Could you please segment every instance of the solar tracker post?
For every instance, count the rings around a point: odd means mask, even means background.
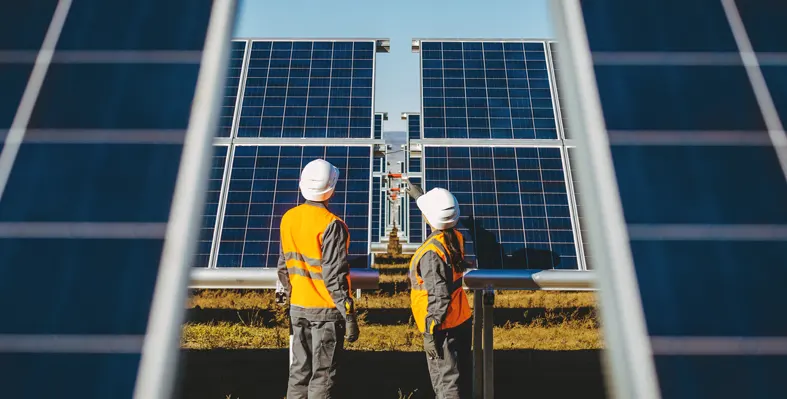
[[[491,289],[486,289],[482,291],[477,290],[475,295],[482,294],[483,296],[483,344],[483,373],[484,383],[483,385],[484,399],[494,399],[494,348],[493,339],[494,317],[493,319],[495,292]]]
[[[483,396],[483,352],[481,343],[483,328],[483,308],[482,293],[478,290],[474,290],[473,332],[473,336],[472,340],[473,346],[473,399],[481,399]]]

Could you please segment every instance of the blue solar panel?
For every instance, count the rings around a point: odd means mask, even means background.
[[[424,190],[435,187],[446,188],[454,194],[459,202],[462,216],[459,227],[466,237],[468,258],[476,258],[479,268],[577,269],[578,265],[560,148],[446,147],[425,147]]]
[[[421,139],[421,131],[420,133],[421,128],[420,115],[418,114],[408,114],[407,118],[408,138],[411,140],[417,140]]]
[[[419,243],[423,242],[424,236],[424,231],[425,227],[422,214],[414,200],[410,197],[409,202],[409,227],[408,234],[410,243]],[[409,181],[413,184],[421,186],[422,182],[422,179],[418,177],[409,177]]]
[[[421,173],[422,170],[421,165],[421,158],[419,157],[410,157],[408,154],[408,173]]]
[[[3,397],[33,397],[132,398],[139,371],[143,342],[168,335],[160,329],[156,337],[147,334],[151,309],[175,188],[211,11],[212,1],[153,1],[115,2],[79,0],[71,1],[8,1],[0,5],[0,51],[15,50],[0,57],[0,127],[4,143],[0,157],[12,165],[7,181],[0,179],[0,302],[7,304],[0,327],[0,363]],[[30,74],[37,55],[55,50],[50,64],[45,57],[39,58],[40,73]],[[34,102],[32,110],[19,105],[25,88]],[[145,354],[174,368],[161,353]],[[16,117],[19,130],[7,132]],[[220,43],[230,38],[217,37]]]
[[[383,129],[383,115],[380,113],[375,113],[374,122],[374,139],[382,139]]]
[[[372,196],[372,241],[379,242],[384,233],[382,209],[381,205],[384,193],[381,190],[381,177],[373,177],[373,185],[371,194]]]
[[[783,123],[787,120],[787,70],[784,28],[785,7],[777,2],[668,1],[640,3],[610,0],[581,2],[601,105],[607,130],[647,328],[653,347],[657,374],[663,398],[787,397],[787,387],[781,377],[787,369],[787,357],[784,350],[787,325],[780,302],[773,297],[783,289],[787,276],[784,259],[787,248],[787,182],[777,154],[786,155],[784,147],[774,148],[768,135],[784,139]],[[765,95],[758,97],[750,74],[762,73],[780,121],[766,121],[763,116],[772,106]],[[743,65],[736,40],[745,44],[747,35],[761,65]],[[735,24],[739,12],[744,25]],[[769,342],[762,337],[778,337]]]
[[[220,197],[225,169],[227,164],[228,146],[215,146],[211,162],[211,170],[209,180],[205,207],[203,213],[203,221],[200,232],[196,258],[193,264],[196,267],[208,267],[210,264],[210,259],[212,251],[212,245],[218,216]]]
[[[497,42],[421,41],[421,48],[423,127],[424,138],[518,139],[556,139],[557,133],[544,42]]]
[[[373,138],[373,92],[375,51],[375,41],[252,41],[250,56],[237,137],[298,137],[321,138]]]
[[[279,228],[282,214],[303,201],[298,189],[298,181],[301,169],[313,159],[322,158],[336,166],[341,172],[335,193],[330,201],[329,209],[345,221],[349,229],[351,238],[349,251],[351,267],[367,267],[369,250],[368,246],[370,201],[371,146],[348,147],[342,146],[236,146],[233,155],[228,193],[217,258],[217,267],[276,267],[279,253]]]
[[[571,168],[572,185],[574,196],[576,203],[576,218],[580,230],[581,244],[583,252],[586,269],[592,269],[592,258],[590,254],[589,249],[587,226],[586,220],[584,214],[584,209],[580,200],[581,185],[577,178],[575,159],[575,148],[569,146],[566,150]]]
[[[221,113],[220,115],[218,137],[230,137],[232,133],[233,123],[234,117],[236,113],[236,103],[238,97],[244,59],[246,50],[247,41],[232,41],[226,79]]]

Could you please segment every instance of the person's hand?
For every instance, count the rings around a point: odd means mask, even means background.
[[[357,322],[354,317],[348,317],[346,324],[346,334],[345,338],[348,342],[352,343],[358,340],[359,334],[359,328]]]
[[[434,336],[433,334],[424,333],[424,349],[427,355],[431,359],[442,358],[438,352]]]

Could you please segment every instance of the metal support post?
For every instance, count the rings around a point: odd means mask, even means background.
[[[494,366],[493,329],[494,325],[493,318],[493,311],[495,294],[493,290],[485,290],[483,293],[483,360],[484,366],[483,375],[484,399],[494,399]]]
[[[483,320],[483,291],[479,290],[474,290],[473,323],[472,341],[473,349],[473,399],[483,399],[483,359],[482,342]]]

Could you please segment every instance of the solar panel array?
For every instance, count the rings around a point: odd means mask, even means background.
[[[409,242],[414,243],[422,242],[424,238],[424,229],[425,227],[423,217],[414,200],[408,196],[409,200],[408,225],[408,234]],[[418,177],[414,177],[410,176],[408,180],[412,183],[420,186],[422,183],[422,178]]]
[[[210,258],[213,248],[214,236],[218,220],[220,198],[229,152],[229,147],[225,145],[217,145],[213,147],[214,153],[212,159],[210,177],[205,207],[203,213],[203,220],[200,232],[198,247],[194,266],[201,267],[206,267],[210,266]]]
[[[5,305],[0,330],[0,362],[3,397],[31,397],[128,398],[135,395],[135,383],[147,390],[136,389],[138,397],[169,397],[176,361],[167,355],[176,353],[178,328],[168,329],[156,323],[161,317],[178,320],[183,314],[165,312],[171,303],[182,303],[185,287],[177,287],[179,270],[187,254],[176,248],[189,246],[188,224],[170,219],[170,208],[188,211],[189,203],[172,203],[176,185],[190,195],[189,187],[198,183],[179,174],[180,159],[192,159],[196,154],[184,151],[183,140],[201,142],[199,130],[188,130],[194,96],[221,96],[207,87],[220,77],[205,73],[218,65],[222,54],[209,51],[206,43],[229,43],[220,29],[207,38],[208,21],[221,15],[232,16],[233,2],[187,1],[141,1],[127,2],[42,0],[3,2],[0,9],[0,123],[3,145],[0,155],[0,287],[0,301]],[[193,117],[203,124],[220,111],[202,107]],[[142,354],[143,343],[162,350]],[[218,26],[232,26],[232,20],[218,20]],[[165,288],[153,296],[156,284]]]
[[[375,113],[374,118],[374,139],[382,139],[383,131],[383,119],[384,121],[383,113]]]
[[[560,85],[559,76],[562,73],[559,67],[558,56],[558,44],[555,42],[549,42],[548,46],[550,54],[550,60],[552,63],[553,78],[555,83],[555,102],[558,106],[558,110],[560,115],[560,124],[564,139],[565,138],[570,138],[570,131],[567,126],[567,120],[564,101],[561,101],[561,94],[562,93]]]
[[[411,140],[417,140],[421,139],[421,121],[420,114],[411,113],[407,115],[407,124],[408,138]]]
[[[253,40],[251,44],[251,51],[237,133],[237,137],[300,138],[373,138],[373,91],[375,52],[375,41],[289,41],[281,40],[271,41]]]
[[[606,134],[615,170],[589,170],[586,176],[615,176],[624,219],[628,237],[608,236],[609,244],[631,250],[634,271],[659,385],[663,398],[787,397],[783,376],[787,366],[787,319],[780,317],[784,308],[774,295],[782,291],[787,277],[784,256],[787,251],[787,184],[785,174],[787,151],[784,124],[787,119],[787,42],[784,38],[787,9],[777,2],[733,1],[634,2],[609,0],[564,4],[573,11],[560,14],[568,25],[579,10],[587,31],[566,39],[575,44],[573,54],[591,55],[593,65],[574,65],[573,73],[598,86],[576,85],[582,99],[598,98],[601,112],[597,115],[588,107],[582,121],[599,120],[599,126],[588,126],[587,140]],[[631,333],[631,319],[609,327],[620,328],[619,334]],[[628,385],[619,380],[615,386],[647,386],[633,377]],[[582,192],[606,196],[590,184]],[[613,344],[621,354],[627,350],[620,341]],[[619,276],[608,283],[629,284]],[[609,223],[606,214],[597,214],[601,223]]]
[[[246,52],[247,41],[232,41],[231,47],[229,64],[226,79],[221,114],[219,122],[219,130],[216,137],[230,137],[237,108],[237,103]]]
[[[544,42],[497,41],[421,41],[423,138],[518,139],[553,139],[558,138]]]
[[[422,145],[421,158],[410,157],[410,171],[422,173],[425,190],[441,186],[453,192],[460,203],[462,214],[460,229],[466,236],[468,257],[475,260],[481,268],[584,269],[584,262],[576,243],[575,201],[565,168],[567,164],[566,147],[559,130],[552,64],[544,41],[522,40],[491,41],[467,40],[442,41],[420,40],[422,75],[422,112],[423,138],[414,143]],[[411,209],[411,217],[417,213],[417,209]]]
[[[379,242],[381,237],[384,235],[384,227],[382,222],[382,210],[381,206],[384,194],[381,187],[381,177],[374,175],[373,179],[371,197],[372,195],[372,208],[371,213],[372,219],[371,238],[373,242]]]

